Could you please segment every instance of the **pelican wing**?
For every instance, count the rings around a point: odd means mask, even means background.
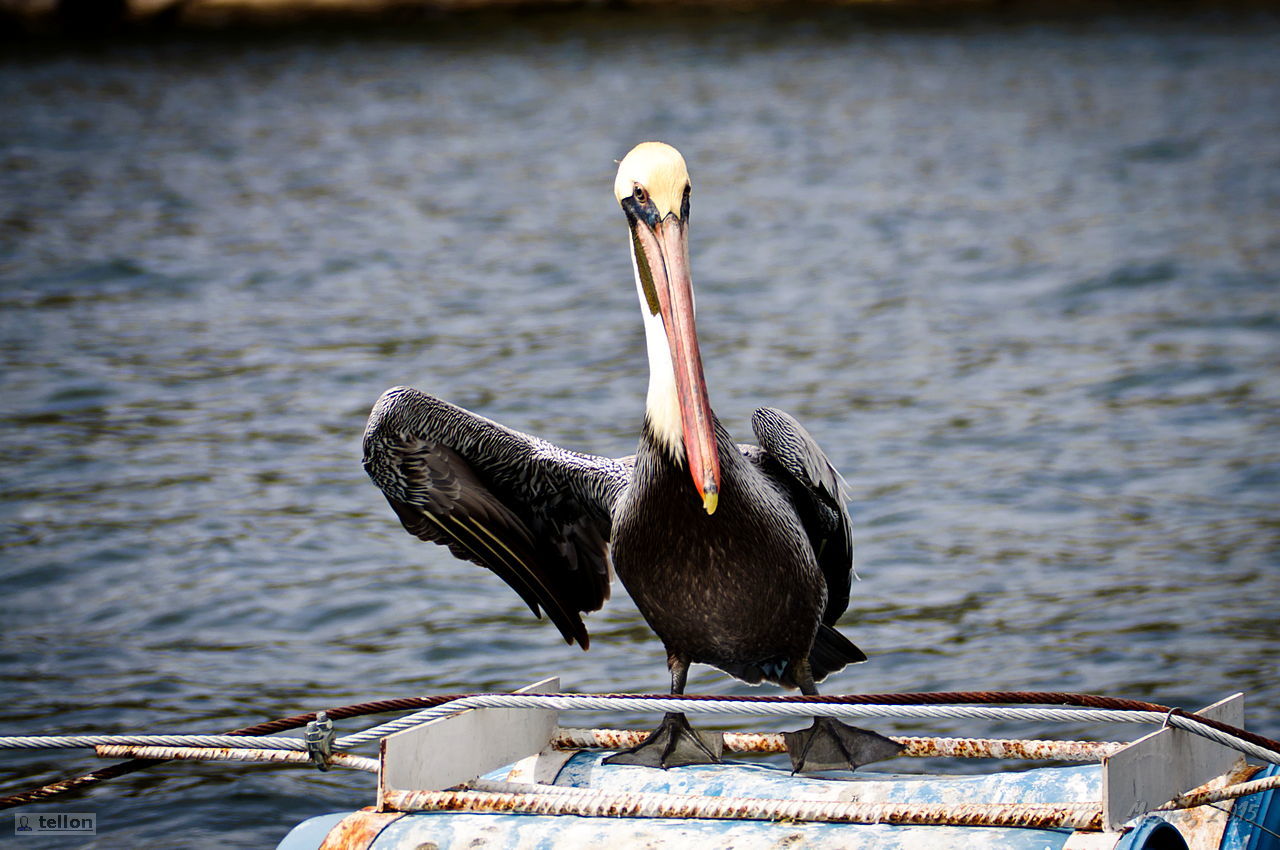
[[[829,599],[821,621],[826,625],[833,626],[848,606],[854,559],[851,523],[846,507],[847,496],[844,481],[813,438],[791,415],[773,408],[763,407],[755,412],[752,423],[762,454],[758,462],[787,492],[808,536],[818,564],[826,579]]]
[[[629,479],[632,459],[615,460],[567,451],[411,388],[399,387],[386,391],[373,408],[364,437],[364,468],[386,497],[407,531],[423,540],[446,545],[455,556],[489,568],[507,582],[539,617],[544,610],[568,643],[578,642],[585,650],[590,642],[580,613],[597,610],[609,596],[611,575],[607,554],[613,504]]]

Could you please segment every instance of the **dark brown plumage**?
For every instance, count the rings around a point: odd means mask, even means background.
[[[687,250],[690,185],[682,157],[668,146],[648,142],[632,151],[620,165],[614,191],[631,227],[635,277],[646,329],[651,375],[642,436],[635,457],[611,459],[567,451],[410,388],[393,388],[376,403],[364,437],[364,466],[409,532],[496,572],[536,613],[544,610],[567,640],[587,648],[589,639],[581,614],[598,609],[609,596],[610,562],[667,652],[673,693],[683,693],[690,663],[708,663],[750,683],[769,681],[817,694],[814,682],[866,656],[833,627],[848,605],[853,554],[843,481],[812,438],[790,415],[762,407],[752,419],[759,446],[737,446],[710,410],[698,349]],[[796,769],[850,766],[896,753],[897,745],[877,735],[819,718],[789,744]],[[662,766],[719,760],[719,738],[692,731],[683,715],[671,714],[644,744],[610,758],[620,763]]]

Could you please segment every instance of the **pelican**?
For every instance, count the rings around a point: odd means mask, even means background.
[[[613,459],[566,450],[409,387],[390,388],[374,405],[364,437],[364,466],[408,532],[498,573],[539,617],[543,610],[569,644],[590,645],[582,614],[598,610],[609,597],[612,567],[667,652],[672,695],[683,695],[690,663],[710,664],[748,683],[772,682],[813,695],[823,677],[867,656],[833,627],[848,604],[854,555],[844,482],[808,432],[791,415],[765,406],[751,420],[759,446],[736,445],[711,409],[698,345],[688,251],[690,181],[684,158],[670,145],[650,141],[633,148],[619,164],[613,192],[629,224],[634,275],[646,336],[650,376],[640,440],[635,456]],[[818,716],[807,729],[785,734],[794,771],[851,768],[898,754],[900,746],[886,737]],[[609,757],[611,762],[663,767],[720,761],[720,736],[694,730],[683,713],[669,713],[642,744]]]

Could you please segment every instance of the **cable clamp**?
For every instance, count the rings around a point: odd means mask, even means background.
[[[1160,729],[1170,728],[1170,720],[1175,712],[1179,711],[1179,708],[1175,706],[1169,709],[1169,710],[1165,715]]]
[[[316,714],[315,719],[307,724],[304,739],[308,753],[313,763],[322,771],[329,771],[329,760],[333,754],[333,744],[336,738],[336,733],[332,722],[328,718],[326,713],[322,711]]]

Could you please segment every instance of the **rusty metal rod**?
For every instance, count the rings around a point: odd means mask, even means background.
[[[1102,827],[1101,807],[1091,804],[907,804],[780,800],[639,793],[622,794],[566,789],[551,794],[501,793],[478,791],[413,791],[383,790],[382,809],[407,812],[418,811],[494,812],[534,814],[653,818],[784,820],[821,822],[1062,828],[1097,831]]]
[[[1126,745],[1120,742],[1067,741],[889,736],[907,748],[899,755],[908,757],[995,758],[1097,762]],[[552,746],[557,749],[623,749],[636,746],[648,736],[649,730],[558,728],[552,740]],[[732,752],[765,754],[787,752],[782,733],[723,732],[724,749]]]
[[[110,745],[99,745],[95,749],[99,758],[129,758],[155,760],[207,760],[281,763],[314,766],[311,756],[305,752],[281,750],[230,748]],[[376,773],[379,769],[379,759],[342,753],[335,753],[327,760],[330,765]]]
[[[1218,789],[1189,792],[1159,807],[1154,811],[1166,811],[1191,808],[1225,800],[1231,800],[1261,792],[1280,788],[1280,776],[1273,776],[1229,785]]]

